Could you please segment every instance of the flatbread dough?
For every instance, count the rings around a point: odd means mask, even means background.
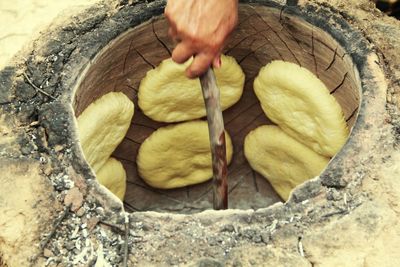
[[[267,125],[258,128],[252,131],[246,136],[244,146],[245,156],[253,169],[265,177],[271,184],[277,193],[286,201],[293,188],[307,180],[319,175],[328,164],[329,158],[320,155],[304,145],[298,142],[284,132],[277,126]]]
[[[341,108],[334,97],[329,92],[325,85],[312,73],[306,69],[301,67],[296,64],[282,61],[274,61],[261,69],[254,82],[254,89],[265,113],[271,120],[281,127],[281,129],[294,138],[312,149],[316,152],[327,157],[331,157],[339,151],[346,141],[349,133]]]
[[[122,201],[123,201],[126,190],[126,173],[121,162],[120,162],[114,158],[109,158],[100,170],[96,174],[97,179],[99,183],[105,187],[115,195]]]
[[[169,122],[177,122],[196,119],[200,118],[206,115],[205,107],[199,79],[189,79],[185,77],[185,70],[192,60],[190,60],[184,64],[178,64],[172,61],[172,59],[166,59],[157,68],[150,70],[140,84],[138,96],[138,104],[144,114],[156,121]],[[218,88],[220,89],[220,98],[222,111],[228,108],[237,102],[242,95],[245,77],[243,72],[234,58],[227,56],[222,56],[222,67],[214,70],[216,76]]]
[[[147,184],[153,187],[165,189],[176,188],[200,183],[209,180],[212,176],[212,164],[208,128],[207,122],[203,121],[192,121],[160,128],[156,131],[143,142],[139,150],[137,158],[137,162],[139,174]],[[232,143],[229,135],[225,132],[228,165],[232,158]]]
[[[96,174],[105,163],[118,145],[123,139],[129,127],[134,111],[134,104],[126,95],[120,92],[111,92],[98,99],[87,107],[77,119],[79,139],[84,154],[87,161]]]

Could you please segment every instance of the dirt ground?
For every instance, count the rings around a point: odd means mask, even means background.
[[[66,1],[46,0],[2,0],[0,3],[0,68],[4,66],[6,62],[28,42],[32,37],[37,35],[56,17],[61,14],[64,10],[73,8],[79,9],[99,1],[97,0],[70,0]]]

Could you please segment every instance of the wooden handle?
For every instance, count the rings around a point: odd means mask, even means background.
[[[206,109],[209,131],[212,158],[213,178],[213,207],[215,210],[226,209],[228,208],[227,173],[226,147],[225,142],[224,125],[222,113],[220,105],[220,93],[216,83],[216,79],[213,71],[210,67],[200,78],[201,85]]]

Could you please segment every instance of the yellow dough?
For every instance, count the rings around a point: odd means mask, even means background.
[[[98,99],[87,107],[77,119],[79,138],[83,152],[87,161],[96,174],[102,166],[103,166],[115,149],[123,139],[129,127],[134,111],[134,104],[125,94],[118,92],[111,92]]]
[[[212,176],[212,164],[208,128],[207,122],[203,121],[192,121],[160,128],[156,131],[143,142],[139,150],[137,158],[137,162],[139,174],[145,182],[154,187],[164,189],[177,188],[200,183],[210,179]],[[228,165],[232,158],[232,143],[229,135],[225,132],[226,142],[226,150]]]
[[[97,179],[100,184],[104,186],[115,195],[122,201],[123,201],[126,190],[126,173],[121,162],[120,162],[114,158],[109,158],[100,170],[96,174]]]
[[[150,70],[141,82],[138,95],[138,104],[144,114],[156,121],[171,122],[176,122],[202,118],[206,113],[199,79],[195,79],[191,80],[185,77],[185,70],[192,60],[182,64],[174,63],[170,58],[162,62],[157,68]],[[244,80],[244,74],[240,67],[233,57],[226,56],[222,56],[222,65],[220,69],[215,69],[215,73],[220,94],[221,108],[224,110],[235,104],[240,98],[243,92]]]
[[[254,82],[254,89],[264,111],[269,118],[278,125],[288,134],[300,142],[311,148],[316,152],[327,157],[331,157],[339,151],[346,141],[349,132],[340,106],[335,99],[329,92],[325,85],[312,73],[306,69],[292,63],[281,61],[274,61],[262,68]]]
[[[253,169],[263,175],[271,184],[277,193],[286,201],[292,189],[305,181],[319,175],[329,162],[329,158],[320,155],[288,135],[277,126],[267,125],[258,128],[252,131],[246,136],[244,146],[245,156]]]

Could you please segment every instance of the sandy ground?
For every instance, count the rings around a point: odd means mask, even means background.
[[[51,0],[0,0],[0,68],[4,66],[6,62],[10,60],[12,56],[16,53],[30,40],[49,24],[63,11],[69,8],[83,8],[86,6],[100,0],[69,0],[65,1]]]

